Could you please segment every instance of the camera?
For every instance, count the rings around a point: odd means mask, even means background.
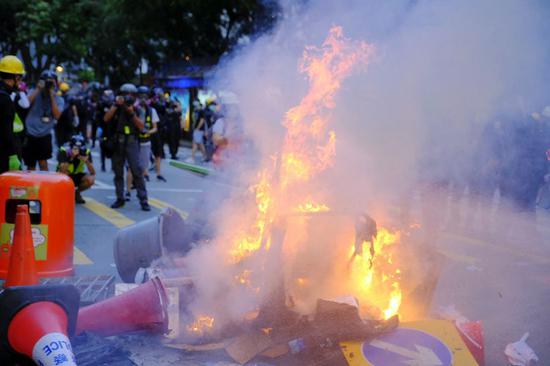
[[[79,156],[85,156],[87,155],[87,151],[86,147],[80,147],[79,150]]]
[[[135,98],[131,95],[126,95],[122,98],[124,98],[124,104],[129,107],[130,106],[132,106],[135,102]]]

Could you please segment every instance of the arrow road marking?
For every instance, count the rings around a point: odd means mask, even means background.
[[[404,361],[406,365],[413,366],[443,366],[440,359],[438,357],[432,350],[427,348],[423,346],[415,345],[416,351],[410,350],[410,349],[379,340],[374,340],[370,342],[371,346],[400,355],[409,359],[410,360]]]

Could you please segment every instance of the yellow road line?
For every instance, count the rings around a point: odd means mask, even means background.
[[[123,228],[130,225],[134,224],[135,222],[129,218],[117,211],[97,201],[90,197],[85,196],[86,204],[82,205],[99,216],[108,221],[114,225],[119,228]]]
[[[451,251],[440,249],[438,249],[438,252],[442,254],[446,257],[454,261],[466,263],[471,265],[475,264],[480,261],[479,260],[479,259],[474,257],[455,253]]]
[[[81,250],[75,246],[74,249],[73,264],[78,265],[89,265],[93,264],[93,261],[87,256]]]
[[[443,234],[448,238],[460,239],[461,243],[477,246],[484,247],[492,248],[491,249],[509,254],[513,256],[531,260],[531,261],[536,262],[542,264],[550,264],[550,258],[538,255],[532,254],[515,249],[510,248],[479,239],[463,235],[447,232]]]
[[[153,198],[150,197],[148,201],[149,201],[150,205],[162,210],[162,209],[171,208],[178,212],[181,216],[183,219],[187,219],[188,215],[189,216],[187,212],[180,209],[170,204],[160,200]]]

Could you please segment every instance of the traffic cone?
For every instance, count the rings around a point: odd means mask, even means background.
[[[45,366],[53,366],[57,365],[70,366],[76,366],[75,358],[73,354],[71,344],[68,338],[68,319],[67,314],[61,306],[55,303],[47,301],[39,301],[23,307],[12,319],[8,328],[8,341],[11,348],[17,352],[25,355],[33,359],[38,365]]]
[[[28,206],[24,205],[18,205],[17,208],[13,240],[13,244],[11,248],[7,278],[4,287],[17,286],[26,286],[38,284],[39,282],[36,270],[35,259],[35,255]]]
[[[483,331],[483,327],[482,322],[478,321],[470,321],[457,324],[457,328],[461,337],[465,343],[471,353],[476,360],[479,366],[485,366],[484,340]]]
[[[167,333],[168,329],[168,299],[165,288],[158,278],[154,278],[144,284],[122,294],[92,305],[84,307],[79,310],[76,329],[77,335],[85,331],[96,333],[104,336],[108,336],[131,332],[144,331]]]

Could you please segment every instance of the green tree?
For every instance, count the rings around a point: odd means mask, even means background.
[[[43,70],[59,63],[78,66],[84,62],[91,67],[100,80],[108,76],[115,85],[133,79],[141,61],[146,60],[153,71],[159,68],[165,63],[200,58],[217,59],[234,47],[243,36],[267,29],[275,22],[278,10],[275,2],[263,0],[152,0],[137,3],[130,0],[37,0],[30,2],[15,0],[3,0],[0,15],[0,53],[21,54],[31,80],[35,81]]]

